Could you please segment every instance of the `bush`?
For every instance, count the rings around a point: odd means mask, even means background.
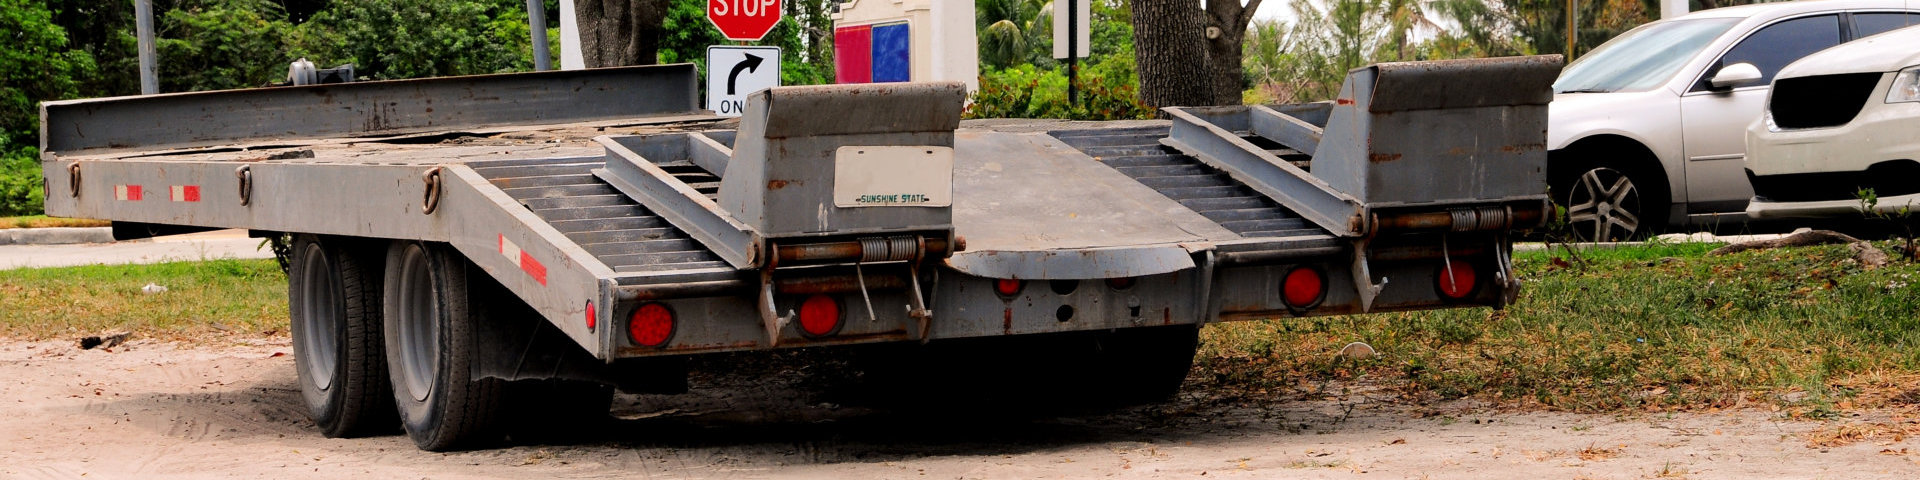
[[[1001,70],[989,70],[980,77],[980,90],[973,95],[965,118],[1044,118],[1092,120],[1139,119],[1153,118],[1155,111],[1138,100],[1132,56],[1113,55],[1080,68],[1075,84],[1081,92],[1078,105],[1068,105],[1066,88],[1067,82],[1064,68],[1043,70],[1031,64],[1017,66]]]
[[[38,161],[38,149],[30,147],[0,153],[0,216],[12,216],[40,214],[43,210],[44,194],[41,179],[41,171]]]

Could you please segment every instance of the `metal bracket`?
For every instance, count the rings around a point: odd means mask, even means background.
[[[1512,244],[1508,240],[1506,230],[1496,235],[1495,248],[1497,267],[1495,280],[1503,287],[1497,307],[1500,308],[1515,303],[1519,294],[1520,282],[1514,273],[1511,257]]]
[[[769,347],[777,346],[780,332],[796,315],[791,309],[786,316],[778,315],[774,302],[774,295],[773,268],[763,269],[761,275],[761,284],[758,305],[762,322],[767,334]]]
[[[910,305],[906,306],[906,312],[908,317],[917,321],[920,342],[924,344],[930,341],[930,333],[932,314],[923,297],[918,279],[920,269],[918,261],[909,264]]]
[[[252,181],[250,166],[243,165],[236,169],[235,174],[238,180],[238,192],[241,206],[250,206]]]
[[[422,210],[423,214],[431,215],[437,211],[437,207],[441,197],[441,173],[442,167],[434,167],[423,173],[423,181],[425,184],[425,190],[423,194],[423,201]]]
[[[1353,247],[1352,276],[1361,304],[1361,313],[1369,312],[1375,299],[1388,283],[1388,279],[1383,276],[1378,284],[1371,283],[1366,251],[1370,239],[1363,238],[1355,241]]]
[[[78,198],[80,194],[81,178],[81,168],[80,163],[76,162],[69,165],[68,169],[70,189],[69,193],[71,198]]]

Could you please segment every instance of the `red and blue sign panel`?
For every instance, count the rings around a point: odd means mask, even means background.
[[[859,83],[904,82],[911,80],[911,65],[910,60],[911,34],[909,24],[905,22],[837,28],[835,32],[836,76],[838,83]]]

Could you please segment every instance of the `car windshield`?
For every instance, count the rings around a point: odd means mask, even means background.
[[[1586,93],[1643,90],[1655,87],[1671,78],[1680,68],[1713,40],[1741,19],[1737,18],[1705,18],[1654,23],[1637,28],[1609,41],[1567,67],[1553,85],[1555,93]]]

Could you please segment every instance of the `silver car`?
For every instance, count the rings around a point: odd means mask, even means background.
[[[1861,218],[1863,205],[1857,195],[1864,189],[1872,189],[1878,198],[1874,208],[1886,212],[1920,209],[1920,125],[1920,27],[1898,30],[1813,54],[1781,70],[1764,117],[1747,128],[1748,168],[1755,195],[1746,212],[1753,218]]]
[[[1781,68],[1807,55],[1845,42],[1916,23],[1920,5],[1906,0],[1805,0],[1712,9],[1640,26],[1613,39],[1566,67],[1554,85],[1556,96],[1550,107],[1548,179],[1555,199],[1565,206],[1574,231],[1582,238],[1597,241],[1625,240],[1674,226],[1703,226],[1746,221],[1745,208],[1753,193],[1744,172],[1745,128],[1760,117],[1771,80]]]

